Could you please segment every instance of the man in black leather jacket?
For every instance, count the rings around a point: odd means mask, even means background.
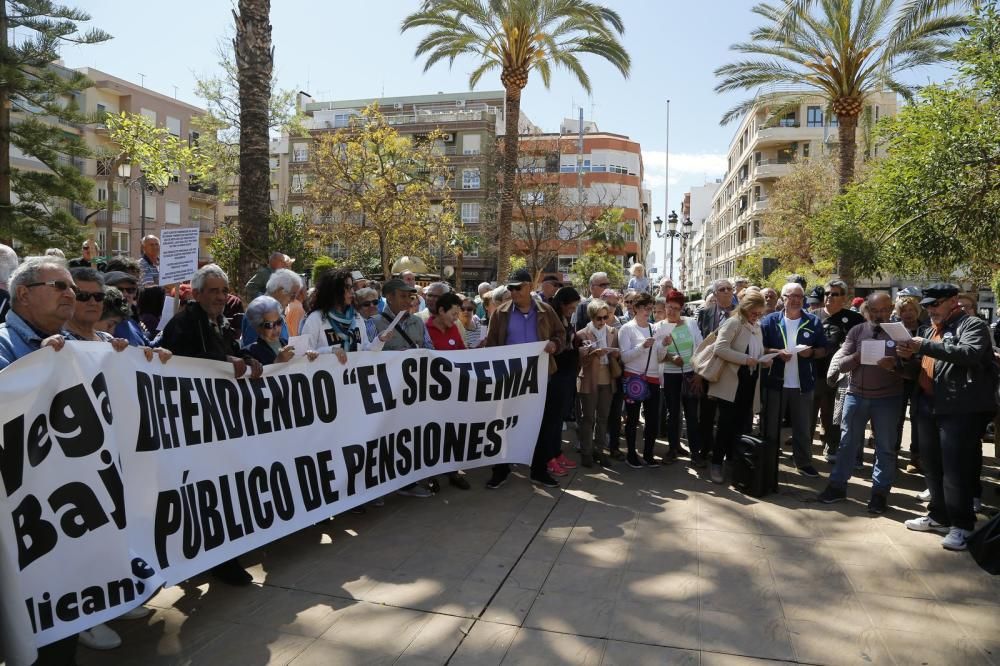
[[[910,530],[947,533],[941,545],[948,550],[965,550],[967,538],[974,528],[976,519],[973,507],[973,496],[978,480],[982,425],[995,410],[995,376],[989,327],[982,319],[966,315],[958,305],[959,289],[954,285],[939,283],[922,290],[923,298],[920,304],[927,309],[932,321],[928,338],[917,337],[899,344],[899,355],[904,358],[915,354],[918,358],[917,427],[919,431],[923,464],[930,493],[929,515],[905,522]]]

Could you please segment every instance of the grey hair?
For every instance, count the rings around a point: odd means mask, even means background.
[[[270,313],[274,313],[281,317],[281,308],[279,302],[271,296],[264,295],[256,298],[247,306],[245,315],[251,326],[255,329],[263,322],[264,316]]]
[[[483,282],[478,285],[477,292],[478,294],[482,294],[486,290],[490,290],[492,285],[488,282]]]
[[[93,268],[87,267],[76,267],[69,269],[74,281],[75,282],[79,281],[88,282],[94,282],[98,284],[103,288],[105,284],[104,276],[100,272]]]
[[[266,284],[265,291],[269,296],[275,293],[282,288],[288,296],[293,296],[300,290],[303,285],[303,281],[301,277],[293,271],[286,269],[278,269],[271,275]]]
[[[592,286],[598,280],[602,278],[608,278],[608,274],[605,272],[597,272],[592,274],[589,280],[589,285]]]
[[[206,281],[209,277],[222,278],[228,285],[229,278],[222,268],[216,264],[212,263],[199,268],[194,274],[191,280],[191,285],[193,290],[199,290],[203,289]]]
[[[53,256],[61,258],[65,258],[65,253],[61,249],[57,248],[47,248],[44,254],[47,256]]]
[[[430,292],[433,288],[436,292],[436,290],[441,289],[439,296],[451,292],[451,287],[447,282],[434,282],[428,285],[424,290],[425,295]]]
[[[597,298],[593,298],[587,306],[587,310],[588,318],[593,319],[600,311],[604,309],[608,310],[609,314],[613,315],[611,306],[601,299]]]
[[[364,287],[364,288],[357,290],[354,295],[355,301],[367,300],[373,298],[378,300],[378,292],[374,288],[368,287]]]
[[[495,288],[490,294],[491,298],[491,302],[498,305],[509,299],[511,296],[508,288],[506,285],[502,285]]]
[[[141,244],[145,244],[147,240],[153,239],[158,241],[159,243],[159,238],[153,234],[147,234],[146,236],[142,237],[141,242]]]
[[[18,266],[19,260],[15,251],[10,247],[0,243],[0,284],[6,284],[9,280],[11,275]]]
[[[21,264],[14,269],[9,278],[8,289],[12,303],[16,303],[18,287],[38,281],[38,275],[40,271],[48,269],[64,270],[68,271],[68,265],[65,259],[51,256],[32,256],[26,258]]]
[[[734,288],[733,282],[728,279],[724,278],[720,278],[713,281],[709,287],[708,290],[709,293],[716,293],[718,287],[724,284]]]
[[[895,303],[892,298],[891,294],[885,291],[875,291],[868,294],[865,298],[865,303],[871,304],[874,299],[879,296],[883,296],[887,297],[892,304],[895,305]]]
[[[839,288],[843,291],[845,295],[848,293],[848,288],[847,284],[843,280],[837,279],[832,279],[825,284],[826,291],[833,287]]]
[[[783,299],[792,291],[796,289],[800,290],[804,295],[804,289],[799,283],[795,282],[787,282],[782,288],[780,294]]]

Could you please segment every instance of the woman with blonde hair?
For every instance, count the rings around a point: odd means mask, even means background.
[[[714,350],[715,355],[723,361],[722,369],[718,380],[710,385],[708,395],[718,401],[718,430],[712,450],[710,470],[711,481],[722,484],[724,478],[723,462],[732,456],[738,439],[752,430],[753,414],[759,409],[759,387],[760,375],[759,366],[768,367],[771,361],[759,363],[758,358],[765,352],[759,322],[765,311],[766,305],[762,294],[753,292],[745,295],[736,308],[736,316],[728,318],[718,330]]]
[[[649,294],[651,282],[647,276],[646,278],[644,266],[640,263],[634,263],[630,270],[631,277],[628,283],[627,289]]]
[[[604,467],[610,467],[610,461],[603,452],[607,431],[607,424],[613,396],[617,391],[621,370],[617,330],[610,323],[614,317],[612,309],[604,300],[594,298],[586,305],[589,323],[576,334],[580,368],[577,385],[581,418],[578,430],[582,466],[590,468],[596,463]]]

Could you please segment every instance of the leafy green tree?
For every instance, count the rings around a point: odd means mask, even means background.
[[[380,259],[382,275],[388,277],[393,260],[404,255],[417,255],[432,264],[436,254],[457,237],[454,206],[450,199],[449,181],[453,178],[447,160],[434,144],[443,138],[443,133],[435,130],[419,141],[400,134],[386,122],[376,105],[365,109],[360,115],[352,118],[348,127],[322,134],[315,144],[307,189],[315,213],[332,220],[330,227],[333,238],[347,248],[350,255],[374,251]]]
[[[499,69],[501,82],[505,89],[505,123],[503,175],[498,225],[497,260],[497,276],[506,276],[510,257],[515,181],[517,167],[521,94],[533,70],[537,72],[545,86],[549,88],[552,67],[561,67],[570,71],[586,91],[591,92],[590,78],[577,56],[588,52],[608,60],[625,76],[629,76],[631,60],[618,38],[624,34],[624,25],[618,13],[611,9],[585,0],[426,0],[421,9],[403,20],[401,31],[425,28],[431,30],[417,46],[416,56],[426,56],[425,70],[442,60],[447,60],[451,66],[459,56],[468,55],[481,61],[470,75],[469,84],[471,89],[489,72]]]
[[[95,28],[82,32],[78,25],[92,19],[86,12],[44,0],[3,0],[0,4],[0,237],[12,245],[16,240],[30,252],[41,251],[47,246],[70,247],[79,243],[79,224],[60,202],[91,203],[92,181],[83,176],[78,165],[90,153],[82,139],[64,127],[90,121],[73,103],[73,96],[92,85],[82,74],[54,66],[62,44],[95,44],[111,39],[111,35]],[[45,166],[38,170],[13,169],[10,162],[11,147]],[[10,37],[15,34],[18,40],[12,43]]]
[[[960,14],[936,14],[916,21],[909,31],[894,41],[886,37],[893,25],[895,0],[786,0],[781,7],[762,3],[751,10],[767,22],[752,32],[750,41],[731,45],[732,50],[752,57],[717,68],[716,91],[757,90],[762,86],[791,86],[825,98],[838,121],[840,191],[845,191],[854,178],[858,121],[869,95],[886,90],[895,91],[910,100],[914,89],[899,79],[900,73],[947,58],[952,46],[951,38],[967,24],[967,17]],[[744,101],[729,110],[722,118],[723,125],[738,118],[763,100],[760,96]],[[838,258],[838,273],[849,282],[853,278],[851,256],[843,255]],[[763,95],[764,101],[788,94],[775,92]]]
[[[615,255],[608,246],[599,243],[590,247],[575,263],[572,276],[573,285],[583,294],[589,293],[589,277],[596,272],[607,272],[611,288],[620,289],[625,285],[625,276],[620,256]]]
[[[296,259],[295,269],[304,274],[314,267],[320,258],[320,243],[321,235],[316,226],[303,216],[296,216],[289,213],[275,213],[269,217],[268,242],[271,247],[281,247],[282,251]],[[237,220],[229,219],[218,225],[209,246],[213,261],[224,269],[229,274],[235,271],[239,262],[240,236],[239,224]]]

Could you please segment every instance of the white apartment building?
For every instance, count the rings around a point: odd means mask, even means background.
[[[688,208],[686,213],[692,224],[689,238],[682,243],[682,268],[680,276],[680,288],[684,291],[703,291],[705,287],[705,226],[711,214],[713,201],[722,181],[718,180],[699,186],[693,186],[684,199]]]
[[[826,110],[827,105],[821,97],[802,92],[767,90],[758,93],[758,102],[741,120],[728,150],[728,168],[714,197],[704,236],[705,254],[705,275],[697,277],[703,287],[715,279],[733,276],[740,260],[762,243],[760,227],[761,217],[776,182],[790,171],[794,162],[836,151],[838,140],[837,118]],[[884,92],[872,95],[866,102],[873,122],[898,111],[895,93]],[[875,157],[879,148],[870,142],[863,123],[858,124],[858,154]]]

